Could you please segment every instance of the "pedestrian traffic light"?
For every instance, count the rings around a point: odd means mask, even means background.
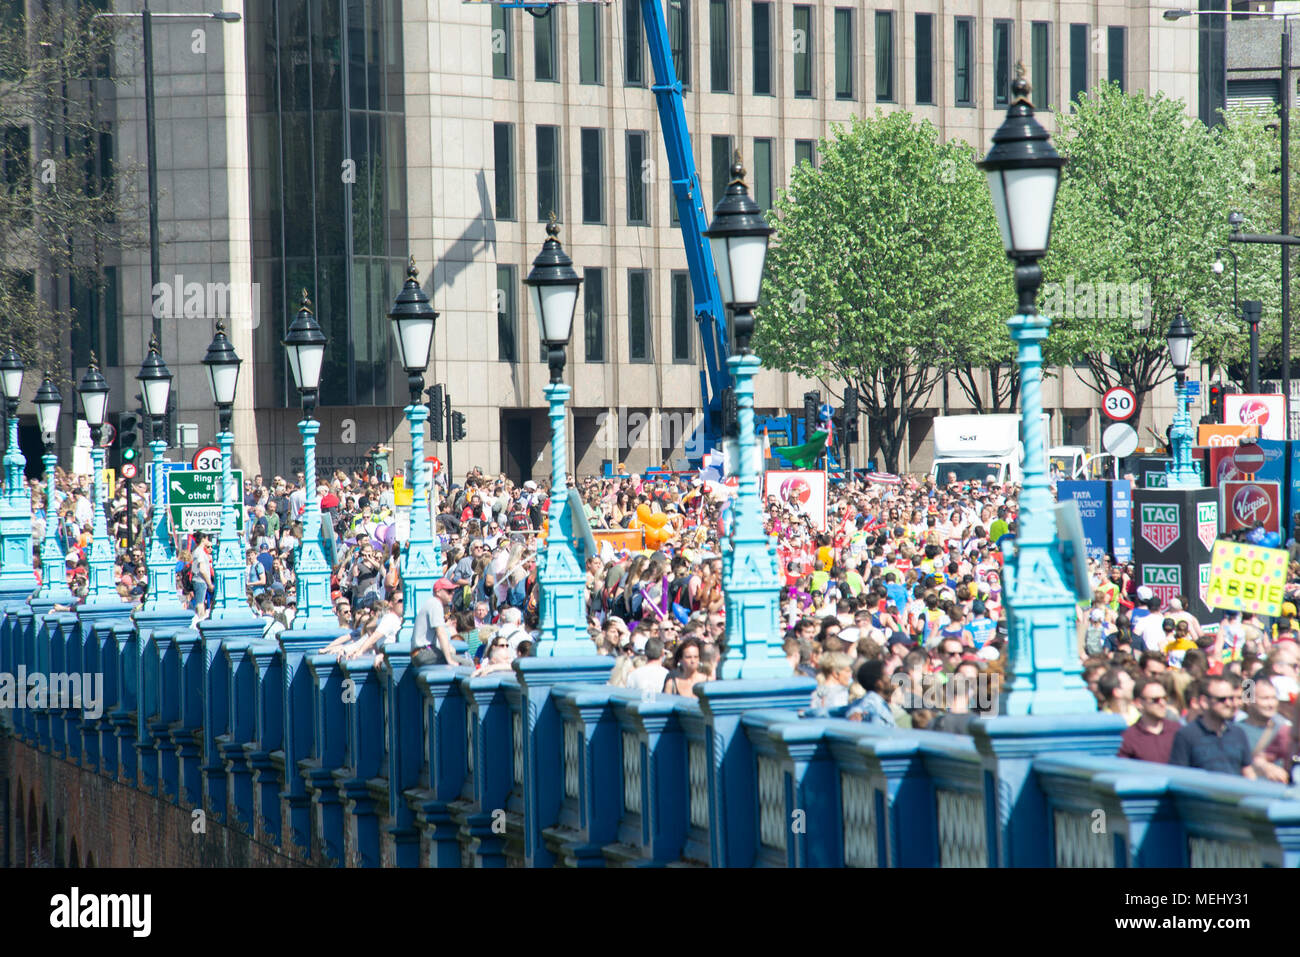
[[[820,393],[817,389],[804,393],[803,400],[803,414],[805,431],[804,438],[805,443],[809,440],[813,432],[817,431],[819,427],[819,415],[818,411],[821,401]]]
[[[443,413],[443,398],[444,390],[442,385],[438,384],[426,390],[430,398],[428,403],[431,440],[435,442],[444,442]]]
[[[140,416],[134,412],[121,412],[118,419],[118,435],[120,459],[123,464],[133,463],[137,460],[139,453],[138,445],[139,439]]]
[[[465,420],[464,414],[458,411],[453,411],[452,416],[452,435],[451,437],[453,441],[460,441],[464,439],[466,435],[464,426]]]

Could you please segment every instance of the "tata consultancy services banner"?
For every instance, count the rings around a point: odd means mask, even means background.
[[[1111,551],[1117,562],[1127,562],[1132,560],[1133,553],[1132,538],[1132,486],[1128,480],[1114,480],[1106,483],[1110,492],[1111,516]]]
[[[1100,559],[1110,553],[1110,543],[1108,531],[1108,508],[1107,485],[1105,481],[1088,480],[1084,481],[1062,481],[1057,482],[1058,501],[1074,500],[1077,504],[1081,522],[1084,542],[1088,557]]]

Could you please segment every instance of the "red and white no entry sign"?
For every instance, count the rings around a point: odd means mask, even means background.
[[[1109,418],[1116,421],[1124,421],[1131,418],[1136,408],[1136,394],[1130,389],[1123,386],[1115,386],[1105,392],[1102,398],[1102,411]]]
[[[430,468],[433,474],[438,474],[442,468],[442,464],[438,458],[434,456],[429,456],[425,459],[430,463]]]
[[[1238,471],[1248,475],[1257,473],[1265,464],[1265,456],[1262,448],[1258,444],[1251,443],[1240,446],[1233,454],[1233,464]]]

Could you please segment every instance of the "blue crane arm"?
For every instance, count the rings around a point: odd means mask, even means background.
[[[721,444],[722,394],[732,383],[726,363],[728,348],[723,307],[710,246],[704,233],[708,220],[685,114],[682,90],[672,58],[664,9],[660,0],[639,0],[655,79],[653,87],[663,130],[672,188],[677,206],[695,304],[695,314],[701,337],[704,365],[700,375],[704,416],[703,431],[704,451]]]

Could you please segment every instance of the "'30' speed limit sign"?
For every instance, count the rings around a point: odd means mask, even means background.
[[[1116,421],[1125,421],[1132,416],[1136,408],[1136,396],[1132,390],[1123,386],[1116,386],[1106,391],[1102,398],[1102,411],[1109,418]]]

